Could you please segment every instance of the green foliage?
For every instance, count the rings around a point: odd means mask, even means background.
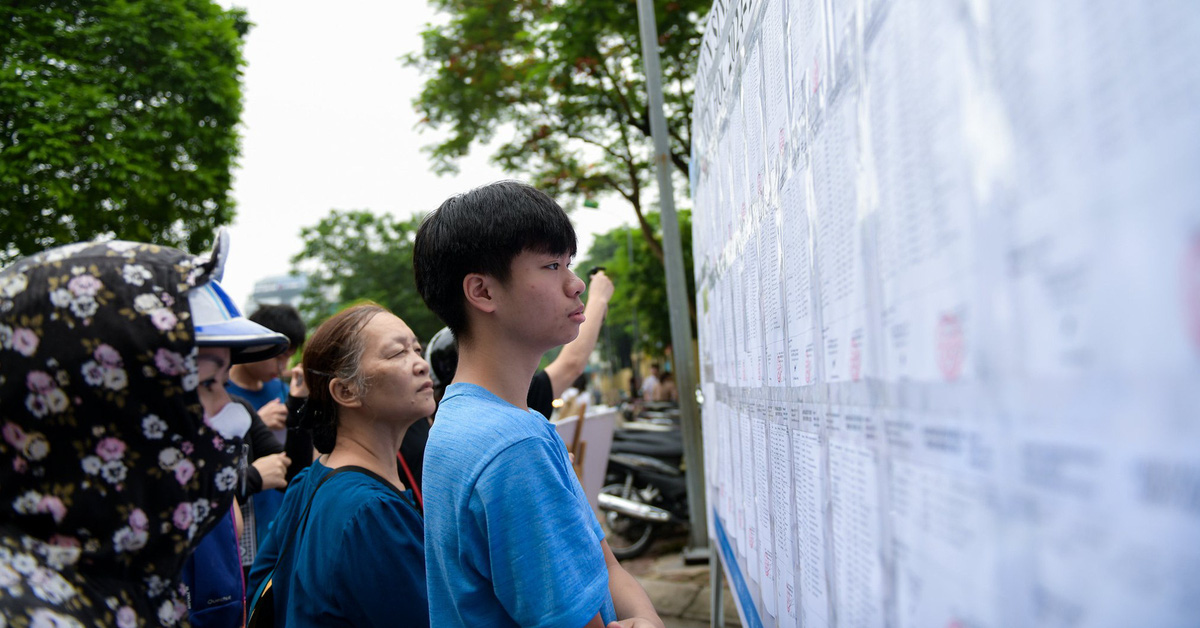
[[[305,248],[292,259],[293,269],[308,273],[310,280],[299,307],[310,329],[341,309],[358,301],[372,300],[388,308],[405,321],[424,344],[444,325],[426,306],[416,291],[412,261],[413,244],[420,216],[401,221],[387,214],[379,215],[363,210],[333,211],[316,225],[302,228],[300,234]]]
[[[448,138],[427,148],[439,171],[454,171],[456,160],[467,154],[473,144],[491,141],[499,130],[514,132],[512,138],[501,144],[493,158],[505,171],[525,174],[532,183],[568,206],[606,191],[616,191],[632,205],[651,253],[661,261],[662,249],[643,213],[642,194],[653,175],[647,98],[636,5],[632,0],[593,0],[585,2],[554,2],[546,0],[432,0],[435,6],[448,15],[450,23],[426,28],[423,52],[406,58],[429,77],[415,104],[429,127],[449,130]],[[671,159],[681,180],[686,182],[690,147],[692,80],[702,34],[701,25],[712,0],[657,0],[656,11]]]
[[[606,320],[613,343],[619,346],[618,353],[623,361],[628,356],[633,337],[633,314],[636,309],[638,324],[637,348],[653,356],[662,356],[665,348],[671,344],[671,336],[665,274],[644,239],[630,235],[631,228],[621,227],[595,237],[585,259],[576,264],[580,274],[595,266],[603,266],[614,283],[614,291]],[[678,215],[694,337],[695,333],[695,292],[692,259],[692,234],[690,212],[680,211]],[[657,233],[660,229],[660,213],[647,214],[647,220]],[[631,240],[633,245],[633,258],[630,264],[628,244]]]
[[[233,218],[230,171],[240,148],[236,128],[241,111],[242,43],[250,25],[241,9],[224,10],[212,0],[125,0],[98,2],[42,0],[35,2],[9,2],[0,6],[0,244],[0,263],[55,245],[105,236],[183,246],[190,250],[203,250],[211,241],[213,230]]]

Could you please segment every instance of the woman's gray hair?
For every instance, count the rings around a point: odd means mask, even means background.
[[[319,326],[305,345],[303,363],[310,396],[302,411],[301,426],[311,430],[315,448],[322,453],[329,453],[335,445],[339,420],[339,405],[333,398],[328,386],[335,378],[347,382],[361,395],[369,386],[369,378],[360,370],[365,349],[365,335],[361,332],[373,317],[389,310],[370,301],[343,310]]]

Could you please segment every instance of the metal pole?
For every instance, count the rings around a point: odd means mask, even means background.
[[[715,628],[724,628],[725,624],[724,617],[724,602],[723,598],[724,578],[721,560],[716,547],[711,549],[710,568],[711,611],[710,620],[710,625]]]
[[[660,197],[664,252],[670,320],[680,404],[684,454],[687,461],[686,482],[690,515],[689,551],[685,553],[685,561],[703,562],[708,556],[703,451],[697,406],[691,326],[688,310],[687,287],[684,273],[680,233],[674,205],[670,158],[663,104],[657,28],[652,0],[638,0],[638,12],[649,99],[649,114]]]
[[[638,359],[639,335],[638,314],[635,302],[632,309],[632,324],[631,361],[631,368],[632,372],[630,398],[637,397],[639,392],[635,382],[640,382],[640,373],[638,367],[639,363]],[[627,241],[627,252],[630,276],[632,276],[634,269],[634,254],[632,249],[633,245],[632,235],[633,229],[630,227],[626,229]]]

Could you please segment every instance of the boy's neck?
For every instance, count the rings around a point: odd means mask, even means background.
[[[250,391],[257,391],[262,390],[265,383],[249,376],[240,364],[231,366],[229,373],[229,380],[236,385],[245,390]]]
[[[496,343],[473,341],[459,345],[459,358],[454,383],[468,383],[478,385],[518,408],[527,409],[528,393],[533,376],[543,353],[526,349],[522,351],[517,348]]]

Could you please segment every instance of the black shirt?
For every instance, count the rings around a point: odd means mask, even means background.
[[[535,374],[532,380],[527,397],[527,405],[532,409],[536,410],[548,419],[553,411],[552,403],[554,398],[551,381],[548,374],[543,370],[539,370]]]

